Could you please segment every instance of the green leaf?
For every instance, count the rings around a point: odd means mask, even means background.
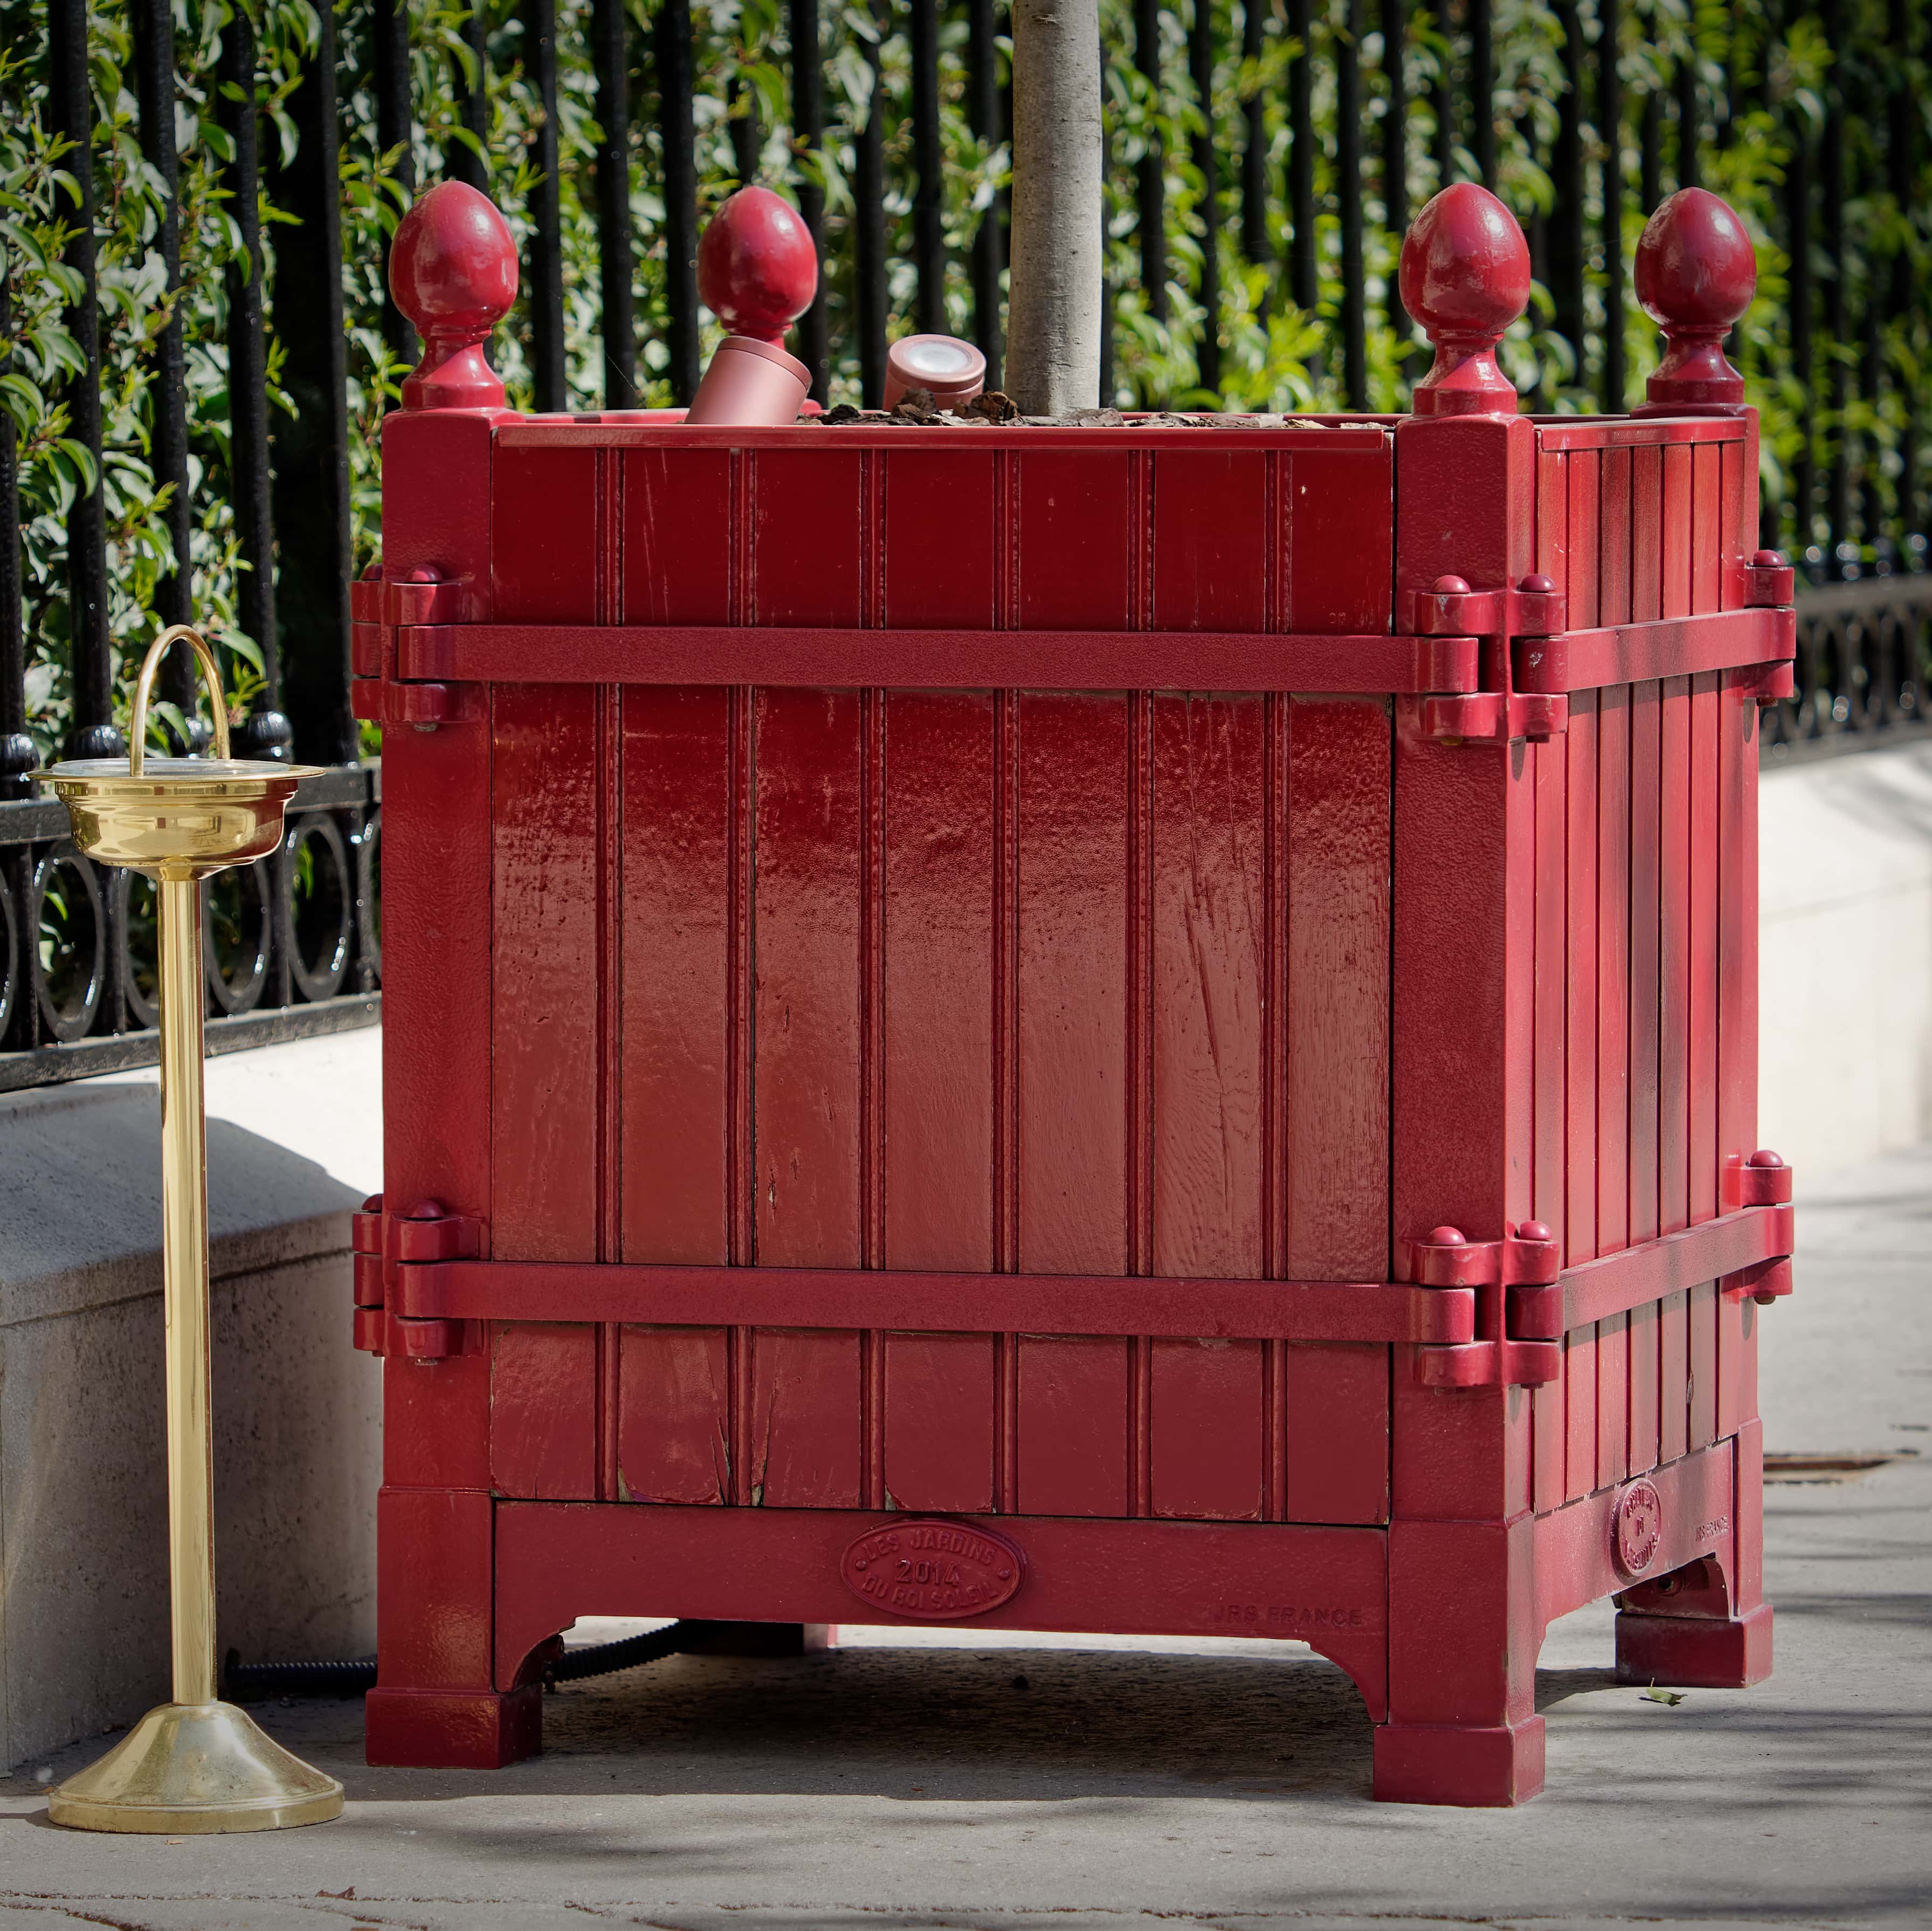
[[[1642,1699],[1674,1708],[1685,1700],[1684,1694],[1666,1689],[1660,1690],[1653,1681],[1642,1694]]]

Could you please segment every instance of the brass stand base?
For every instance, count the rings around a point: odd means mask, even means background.
[[[242,1710],[224,1702],[164,1705],[151,1710],[104,1758],[64,1781],[52,1795],[47,1815],[56,1825],[100,1831],[181,1835],[266,1830],[327,1822],[340,1814],[344,1796],[340,1783],[303,1763],[268,1737]]]

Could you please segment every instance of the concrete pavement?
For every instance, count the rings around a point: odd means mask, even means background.
[[[371,1771],[361,1763],[359,1705],[340,1702],[269,1709],[269,1727],[346,1781],[352,1801],[339,1823],[269,1837],[166,1840],[86,1837],[47,1825],[38,1771],[56,1779],[98,1752],[98,1741],[0,1783],[0,1931],[104,1924],[146,1931],[558,1931],[602,1923],[689,1931],[1119,1931],[1138,1924],[1303,1931],[1390,1921],[1405,1927],[1932,1924],[1932,1452],[1848,1480],[1774,1486],[1768,1494],[1767,1588],[1778,1610],[1777,1675],[1754,1691],[1694,1693],[1670,1708],[1612,1683],[1608,1606],[1568,1618],[1550,1632],[1538,1682],[1548,1725],[1548,1791],[1516,1813],[1471,1813],[1371,1804],[1369,1727],[1341,1674],[1303,1650],[1260,1643],[1119,1645],[873,1631],[828,1657],[780,1663],[687,1658],[560,1690],[548,1706],[545,1756],[496,1774]],[[1799,1292],[1768,1312],[1762,1399],[1770,1451],[1932,1451],[1932,1147],[1839,1175],[1801,1207]]]

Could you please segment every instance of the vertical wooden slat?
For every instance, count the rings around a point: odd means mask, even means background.
[[[1691,582],[1689,609],[1694,613],[1714,611],[1722,607],[1724,567],[1738,549],[1736,505],[1731,505],[1730,514],[1725,514],[1722,471],[1727,451],[1741,445],[1702,442],[1691,447],[1693,467],[1690,493]]]
[[[1658,1156],[1660,991],[1662,742],[1660,686],[1654,680],[1631,686],[1630,730],[1630,937],[1629,1240],[1633,1245],[1654,1238],[1659,1230],[1660,1193]]]
[[[1259,1520],[1264,1509],[1267,1432],[1264,1408],[1265,1345],[1254,1342],[1156,1339],[1150,1349],[1150,1513],[1156,1516],[1219,1520]]]
[[[492,793],[493,1021],[491,1029],[492,1257],[501,1260],[590,1261],[598,1258],[597,1004],[590,981],[597,958],[595,687],[505,685],[493,689]],[[558,959],[575,961],[574,970],[559,970]]]
[[[861,1263],[860,1162],[860,700],[857,692],[770,688],[754,696],[757,754],[755,1126],[757,1255],[761,1265],[850,1267]]]
[[[1125,1110],[1127,1041],[1126,701],[1118,695],[1040,694],[1022,697],[1019,706],[1019,1255],[1024,1272],[1124,1273],[1128,1261]]]
[[[533,162],[538,172],[529,211],[532,223],[527,264],[531,336],[530,355],[537,411],[560,412],[568,407],[563,316],[561,224],[560,193],[555,0],[523,0],[524,27],[524,63],[526,83],[536,90],[531,112],[536,123]]]
[[[1693,792],[1690,679],[1664,679],[1660,704],[1660,910],[1658,932],[1658,1231],[1671,1233],[1689,1224],[1690,1062],[1692,1045]]]
[[[986,693],[902,692],[886,698],[889,804],[884,819],[886,982],[884,1016],[884,1265],[903,1269],[973,1270],[994,1267],[994,698]],[[902,1431],[914,1425],[898,1419],[889,1366],[888,1425]]]
[[[865,1504],[862,1384],[862,1336],[852,1331],[758,1330],[754,1332],[749,1387],[748,1501],[754,1506],[784,1508],[854,1508]]]
[[[1264,997],[1262,980],[1264,718],[1262,700],[1160,694],[1154,703],[1153,1271],[1174,1276],[1253,1278],[1262,1272],[1262,1129]]]
[[[1688,1215],[1694,1223],[1720,1213],[1718,1130],[1719,968],[1719,676],[1714,673],[1691,679],[1690,715],[1689,939],[1689,1097]]]
[[[490,1366],[490,1460],[491,1488],[499,1495],[524,1499],[586,1501],[596,1498],[597,1399],[595,1374],[597,1330],[587,1324],[504,1323],[495,1330]]]
[[[1628,1180],[1631,1129],[1630,1035],[1630,687],[1606,688],[1599,695],[1598,727],[1597,1048],[1596,1248],[1599,1255],[1622,1251],[1630,1238]]]
[[[884,1338],[884,1491],[880,1502],[887,1508],[977,1513],[994,1507],[996,1340],[988,1335],[918,1333],[890,1334]]]
[[[729,1340],[726,1329],[626,1327],[621,1330],[617,1495],[624,1501],[689,1505],[721,1505],[731,1495]]]
[[[1720,694],[1718,730],[1720,922],[1718,933],[1718,1141],[1722,1162],[1747,1159],[1756,1144],[1758,991],[1756,822],[1759,714],[1750,691],[1738,673],[1725,673]]]
[[[728,1178],[730,811],[730,694],[723,690],[639,686],[623,693],[621,784],[625,835],[622,963],[622,1258],[630,1263],[724,1264],[730,1257]]]
[[[1291,704],[1288,784],[1288,1084],[1285,1150],[1288,1170],[1286,1276],[1291,1279],[1379,1279],[1389,1262],[1388,1220],[1383,1207],[1388,1153],[1387,1058],[1389,1048],[1388,790],[1391,742],[1388,714],[1376,701],[1297,699]]]

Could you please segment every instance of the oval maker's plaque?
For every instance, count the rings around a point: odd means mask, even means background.
[[[950,1623],[986,1613],[1012,1597],[1023,1579],[1023,1563],[1018,1549],[1003,1537],[973,1526],[947,1520],[914,1519],[887,1523],[860,1537],[848,1546],[841,1561],[842,1578],[853,1592],[873,1608],[893,1615]]]

